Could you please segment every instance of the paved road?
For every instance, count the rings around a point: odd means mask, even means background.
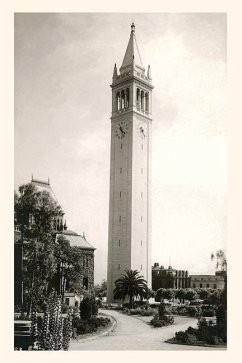
[[[200,347],[180,345],[170,344],[163,342],[166,340],[174,336],[176,331],[187,329],[190,326],[197,327],[197,320],[193,318],[179,317],[175,320],[176,325],[159,328],[154,328],[142,320],[136,317],[128,316],[117,311],[104,310],[100,312],[113,316],[117,322],[116,328],[109,335],[103,336],[93,340],[71,341],[70,350],[105,350],[109,351],[116,350],[211,350],[218,349],[216,348]]]

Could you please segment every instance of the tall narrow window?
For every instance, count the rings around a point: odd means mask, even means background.
[[[121,150],[122,148],[122,142],[121,144]]]
[[[127,88],[126,91],[126,108],[130,107],[129,106],[129,88]]]
[[[143,198],[143,192],[141,192],[141,198]]]
[[[141,247],[143,245],[143,241],[141,239]]]
[[[143,144],[141,144],[141,148],[143,151]]]
[[[143,168],[141,168],[141,174],[143,174]]]
[[[149,94],[147,93],[145,93],[145,111],[148,112],[149,110]]]
[[[120,93],[121,92],[117,92],[116,97],[116,109],[118,112],[121,108]]]
[[[122,168],[120,168],[120,175],[122,172]]]
[[[118,264],[118,270],[120,270],[120,264]]]
[[[142,263],[141,265],[141,271],[142,269]]]
[[[141,105],[141,109],[144,110],[144,91],[141,91],[141,103],[140,101]]]
[[[121,216],[119,216],[119,222],[121,222]]]
[[[121,109],[124,109],[125,107],[125,93],[123,89],[121,92]]]
[[[143,217],[141,215],[141,223],[143,221]]]
[[[122,192],[120,190],[120,199],[122,196]]]
[[[120,248],[121,241],[120,243],[120,239],[118,242]]]

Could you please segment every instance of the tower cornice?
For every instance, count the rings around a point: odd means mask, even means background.
[[[119,85],[121,86],[125,84],[125,83],[129,83],[131,81],[135,81],[139,84],[142,85],[146,85],[149,89],[153,89],[154,87],[149,81],[143,78],[141,78],[137,76],[133,75],[128,75],[130,76],[126,76],[126,78],[120,78],[113,82],[110,86],[113,89],[119,86]]]

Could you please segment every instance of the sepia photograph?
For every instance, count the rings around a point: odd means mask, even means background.
[[[14,17],[14,343],[13,350],[21,351],[227,351],[227,222],[228,184],[227,77],[227,14],[223,12],[91,12],[15,12]]]

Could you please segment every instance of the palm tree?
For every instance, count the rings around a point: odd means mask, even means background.
[[[115,288],[113,292],[114,296],[115,299],[120,300],[124,300],[128,295],[129,299],[130,307],[133,308],[133,304],[134,300],[135,297],[139,297],[142,301],[143,298],[147,298],[148,290],[147,283],[143,276],[140,276],[138,271],[136,270],[130,270],[126,269],[121,277],[115,281]]]

